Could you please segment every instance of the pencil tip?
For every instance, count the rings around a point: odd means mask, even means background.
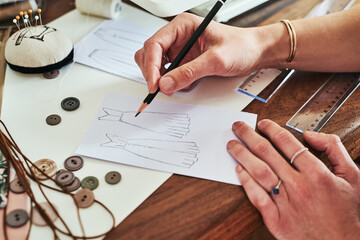
[[[142,112],[137,112],[135,116],[136,117]]]

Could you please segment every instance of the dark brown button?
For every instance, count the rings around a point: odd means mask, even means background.
[[[18,178],[15,178],[10,184],[10,190],[15,193],[24,193],[25,191],[25,190],[21,182]]]
[[[90,207],[93,203],[95,199],[93,192],[89,189],[80,189],[74,196],[74,198],[80,208],[86,208]]]
[[[49,72],[47,72],[43,74],[44,78],[49,79],[53,79],[57,77],[58,77],[59,73],[59,70],[55,69],[56,70],[53,70]]]
[[[41,215],[37,207],[34,206],[32,209],[33,209],[32,218],[32,223],[39,226],[44,226],[48,225]],[[52,208],[48,202],[41,202],[43,203],[39,203],[40,207],[44,210],[52,222],[54,222],[58,217],[56,213]],[[53,205],[57,211],[57,209],[56,206],[53,203]]]
[[[80,103],[79,99],[78,99],[74,97],[69,97],[64,99],[63,99],[61,103],[61,106],[64,110],[69,111],[73,111],[79,108],[80,104]]]
[[[89,177],[85,177],[81,182],[81,184],[82,188],[86,188],[92,190],[96,189],[98,187],[99,183],[97,178],[93,176],[87,176]]]
[[[21,209],[11,211],[9,214],[6,215],[6,223],[8,226],[16,228],[19,227],[23,226],[29,219],[27,212]]]
[[[47,178],[43,173],[47,174],[50,177],[54,176],[57,171],[57,166],[55,162],[49,159],[42,159],[37,161],[33,164],[36,165],[41,171],[42,172],[38,171],[35,167],[32,167],[33,172],[34,170],[35,177],[36,177],[40,180],[46,180]]]
[[[119,172],[115,171],[112,171],[108,172],[105,176],[105,181],[109,184],[116,184],[120,182],[121,178],[121,174]]]
[[[84,163],[83,159],[79,156],[72,156],[68,158],[67,158],[64,163],[64,167],[68,170],[72,171],[76,171],[82,168]]]
[[[76,177],[75,177],[74,181],[68,185],[65,186],[68,191],[71,192],[76,190],[79,189],[80,185],[81,187],[80,179]]]
[[[68,171],[69,170],[63,169],[61,169],[57,171],[55,177],[56,180],[57,175],[61,174],[60,173]]]
[[[49,115],[46,119],[46,123],[49,125],[56,125],[60,123],[61,121],[61,117],[59,115],[53,114],[51,115]]]
[[[66,172],[59,173],[56,177],[56,180],[60,183],[65,186],[70,184],[74,181],[75,177],[73,173],[68,171],[64,171]]]

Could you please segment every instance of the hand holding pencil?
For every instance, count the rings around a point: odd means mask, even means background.
[[[152,71],[151,68],[157,68],[159,74],[160,72],[161,64],[163,61],[157,56],[152,54],[153,51],[161,50],[165,52],[171,61],[171,65],[166,69],[165,74],[169,72],[178,67],[192,48],[194,44],[198,42],[199,38],[218,11],[225,2],[227,0],[218,0],[212,9],[202,22],[199,24],[195,31],[194,30],[195,25],[193,25],[193,30],[185,34],[192,34],[186,43],[179,52],[175,53],[168,52],[172,43],[177,43],[176,35],[181,34],[179,32],[168,39],[156,39],[164,32],[170,28],[166,28],[166,27],[162,29],[144,44],[144,48],[138,51],[135,56],[135,60],[139,65],[144,75],[145,79],[150,82],[149,87],[150,94],[146,97],[143,103],[140,107],[136,115],[137,116],[155,97],[160,90],[160,86],[159,85],[155,91],[154,86],[150,85],[155,82],[152,81],[160,76],[155,73],[155,75],[148,75],[147,73]],[[174,91],[177,87],[175,82],[171,79],[168,80],[164,86],[164,92],[168,91]],[[163,41],[169,45],[165,45],[165,46],[156,41]],[[177,31],[181,31],[186,29],[177,28]],[[176,57],[170,56],[170,54],[177,54]],[[144,54],[147,50],[150,54]],[[162,54],[160,58],[163,58],[164,54]],[[178,19],[182,17],[177,17]]]

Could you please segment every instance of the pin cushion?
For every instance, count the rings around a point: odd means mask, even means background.
[[[5,47],[5,58],[10,68],[16,71],[24,73],[44,73],[59,69],[68,63],[72,62],[74,53],[73,45],[70,39],[55,28],[43,25],[37,25],[39,26],[27,27],[22,29],[14,33],[8,40]]]

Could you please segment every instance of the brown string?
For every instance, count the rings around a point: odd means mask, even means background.
[[[74,194],[69,192],[66,187],[55,179],[52,178],[42,171],[24,155],[12,137],[5,124],[0,119],[0,123],[5,130],[5,133],[0,129],[0,148],[5,158],[8,169],[8,181],[10,178],[10,167],[13,167],[16,173],[18,178],[31,201],[30,218],[30,225],[27,234],[26,239],[28,239],[31,231],[33,210],[32,207],[36,206],[40,214],[52,231],[55,239],[60,239],[57,233],[61,233],[74,239],[93,239],[103,237],[115,228],[115,218],[112,212],[102,203],[95,199],[95,203],[99,204],[112,218],[112,226],[106,232],[93,236],[85,236],[85,232],[80,213],[80,208],[74,197]],[[71,196],[76,206],[78,219],[82,232],[82,236],[74,235],[71,231],[69,227],[44,192],[43,188],[46,188]],[[40,206],[31,188],[28,178],[35,182],[44,197],[58,217],[66,230],[65,231],[61,229],[52,222],[49,216]],[[61,190],[45,184],[38,179],[33,170],[34,168],[48,179],[60,186]],[[5,240],[9,240],[8,239],[5,221],[6,214],[4,213],[3,225],[5,237]],[[10,188],[10,184],[7,180],[8,192]],[[7,209],[7,206],[5,206],[4,212],[6,213]],[[27,168],[25,168],[24,163],[26,164]]]

